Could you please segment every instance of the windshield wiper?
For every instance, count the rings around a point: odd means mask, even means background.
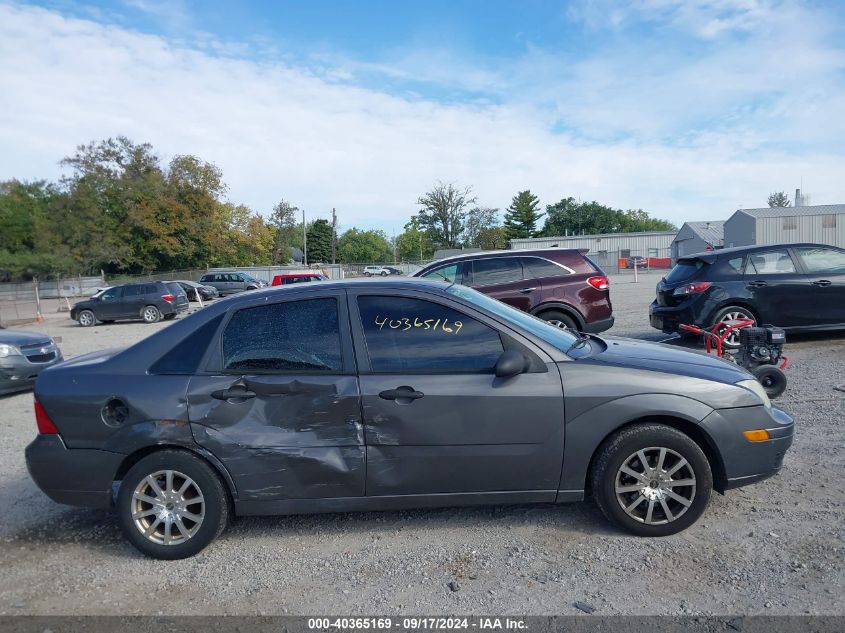
[[[590,340],[589,335],[581,333],[577,333],[578,337],[574,343],[570,345],[565,352],[567,354],[571,351],[580,347],[581,347]]]

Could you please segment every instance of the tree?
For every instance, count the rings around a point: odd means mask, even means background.
[[[640,209],[624,211],[603,205],[595,201],[589,202],[579,202],[570,197],[546,207],[547,216],[541,235],[547,236],[584,235],[610,233],[668,230],[674,230],[675,226],[670,222],[650,217],[646,212]]]
[[[282,199],[281,201],[274,206],[269,219],[275,228],[275,240],[272,260],[274,264],[286,264],[291,260],[290,249],[294,245],[297,225],[297,217],[299,208]]]
[[[465,246],[482,248],[480,243],[483,235],[488,235],[491,230],[499,226],[498,214],[500,209],[485,207],[474,207],[467,212],[463,237]]]
[[[539,203],[539,198],[533,194],[528,189],[518,193],[513,199],[505,214],[504,226],[509,239],[520,238],[531,238],[537,235],[537,223],[544,214],[538,211]]]
[[[480,231],[476,240],[475,246],[484,250],[496,250],[508,248],[508,240],[506,228],[502,226],[496,226],[485,228]]]
[[[780,207],[788,207],[792,205],[786,193],[784,192],[776,192],[771,194],[770,194],[767,200],[768,206],[773,208]]]
[[[467,206],[476,203],[476,197],[471,195],[472,187],[458,188],[452,183],[445,184],[439,181],[431,190],[419,198],[417,204],[422,207],[417,216],[419,227],[428,233],[429,237],[434,244],[444,248],[455,248],[459,246],[464,227]]]
[[[329,262],[331,259],[332,229],[330,223],[324,219],[317,219],[307,228],[307,255],[309,263]]]
[[[409,222],[405,224],[403,233],[399,234],[396,238],[396,244],[397,256],[400,261],[408,261],[421,262],[431,259],[435,249],[427,232],[421,229],[418,217],[413,215]]]
[[[347,230],[339,237],[337,245],[340,261],[348,263],[367,263],[393,261],[393,256],[391,246],[384,232],[377,230],[360,230],[354,227]]]

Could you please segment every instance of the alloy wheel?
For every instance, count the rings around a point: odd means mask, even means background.
[[[94,321],[94,315],[89,311],[84,311],[79,314],[78,318],[78,322],[83,326],[89,326],[93,325]]]
[[[145,308],[143,314],[143,320],[149,323],[153,323],[157,321],[159,316],[157,308],[150,306]]]
[[[720,323],[727,323],[725,322],[745,319],[752,319],[754,317],[743,311],[734,311],[726,314],[721,319]],[[740,328],[732,330],[725,340],[726,344],[732,347],[738,347],[740,343],[739,336]]]
[[[205,501],[201,490],[194,480],[179,471],[171,470],[162,470],[153,473],[142,479],[133,492],[131,504],[132,518],[137,529],[147,540],[160,545],[180,545],[195,535],[202,525],[205,515]]]
[[[691,465],[680,453],[666,447],[650,447],[639,450],[628,457],[622,464],[615,477],[615,487],[616,499],[626,514],[636,521],[650,525],[659,525],[673,522],[685,514],[692,504],[696,494],[696,477]]]
[[[563,322],[559,320],[553,319],[551,320],[547,320],[546,323],[547,323],[554,326],[564,330],[568,330],[569,329],[567,325]]]

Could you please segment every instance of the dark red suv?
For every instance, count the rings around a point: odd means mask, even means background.
[[[413,276],[451,281],[472,287],[486,294],[561,327],[597,334],[610,328],[614,321],[609,292],[609,281],[603,271],[585,255],[586,250],[551,248],[553,249],[485,252],[454,256],[437,261],[415,272]]]

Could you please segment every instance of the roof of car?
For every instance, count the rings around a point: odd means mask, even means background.
[[[718,258],[726,255],[737,254],[782,248],[807,247],[820,247],[829,248],[832,246],[823,244],[811,243],[788,243],[786,244],[776,244],[754,245],[734,247],[690,254],[679,257],[678,261],[686,261],[698,259],[708,263],[712,263]]]
[[[431,262],[425,267],[437,264],[441,264],[449,262],[484,257],[516,256],[537,255],[566,252],[578,252],[585,255],[589,249],[568,248],[550,247],[551,248],[531,249],[517,249],[495,250],[468,252],[463,254],[455,255]]]

